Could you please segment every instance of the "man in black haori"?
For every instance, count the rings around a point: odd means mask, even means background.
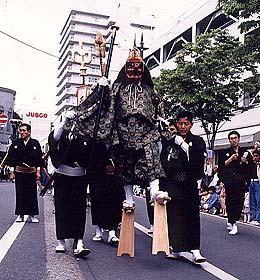
[[[76,257],[83,257],[89,254],[90,250],[84,247],[83,240],[85,230],[86,216],[86,201],[87,191],[86,168],[89,152],[87,143],[80,138],[72,138],[71,134],[66,130],[64,130],[64,126],[67,120],[73,116],[73,113],[69,111],[65,115],[62,122],[60,122],[49,136],[50,157],[53,165],[56,169],[54,175],[54,185],[53,183],[54,191],[55,221],[56,225],[56,235],[58,243],[55,249],[56,253],[64,253],[66,249],[65,239],[74,239],[73,252]]]
[[[225,187],[226,197],[226,209],[228,218],[227,227],[230,235],[236,235],[238,232],[238,228],[236,222],[239,221],[243,207],[245,194],[250,177],[250,167],[252,163],[252,157],[250,153],[246,148],[240,147],[239,143],[240,141],[240,134],[236,131],[231,131],[228,135],[228,139],[231,145],[230,147],[224,150],[220,153],[219,160],[219,177],[220,181],[224,183]]]
[[[40,176],[40,169],[44,164],[42,157],[42,153],[41,148],[39,142],[35,139],[31,139],[31,125],[24,123],[19,126],[19,130],[20,138],[16,140],[11,144],[6,161],[6,164],[11,167],[10,179],[13,180],[15,179],[16,201],[15,215],[19,215],[15,222],[24,222],[24,215],[29,215],[27,222],[37,223],[40,221],[34,216],[39,214],[37,192],[37,187],[36,180],[39,180]]]
[[[187,147],[179,146],[172,140],[163,136],[162,143],[161,161],[167,177],[160,180],[160,189],[168,192],[171,199],[166,205],[170,248],[170,254],[166,257],[176,259],[181,257],[181,252],[192,252],[194,263],[201,263],[207,261],[200,253],[200,223],[199,200],[198,185],[197,181],[202,178],[204,171],[204,164],[206,152],[206,146],[204,140],[200,137],[192,134],[190,131],[193,122],[191,113],[186,111],[178,113],[175,123],[178,135],[189,145]],[[174,129],[173,124],[168,129]]]
[[[109,154],[107,150],[106,145],[102,144],[98,144],[98,150],[95,154],[95,161],[98,156],[100,162],[99,166],[95,168],[95,180],[90,181],[89,185],[91,202],[91,213],[92,223],[95,227],[95,234],[92,240],[96,242],[101,242],[105,241],[105,234],[107,230],[107,243],[113,246],[117,246],[119,242],[119,239],[116,235],[119,225],[121,221],[122,211],[122,203],[124,199],[124,190],[120,185],[117,177],[114,173],[114,168],[109,159]]]

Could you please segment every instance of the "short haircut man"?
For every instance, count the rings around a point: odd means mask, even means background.
[[[185,118],[192,123],[193,121],[193,116],[191,112],[187,111],[180,111],[177,115],[176,119],[177,121],[181,118]]]
[[[240,140],[240,134],[236,131],[234,130],[228,133],[228,138],[229,140],[231,135],[236,135]]]
[[[19,129],[22,127],[26,127],[27,131],[31,132],[31,125],[30,125],[26,123],[23,123],[19,125]]]

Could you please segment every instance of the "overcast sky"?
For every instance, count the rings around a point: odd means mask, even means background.
[[[141,6],[141,12],[148,15],[155,15],[155,23],[163,30],[167,31],[166,25],[169,21],[173,21],[195,5],[199,5],[207,0],[162,0],[158,1],[144,0],[137,1],[133,0],[126,1],[102,0],[0,0],[0,87],[6,87],[17,91],[16,102],[17,109],[23,105],[32,105],[36,108],[46,107],[53,111],[56,98],[57,68],[58,45],[60,37],[59,34],[71,9],[79,9],[92,12],[99,12],[105,3],[108,10],[112,7],[117,9],[119,2],[135,4]],[[12,39],[1,32],[8,34],[50,54],[48,55],[32,49]],[[118,12],[120,15],[120,7]]]

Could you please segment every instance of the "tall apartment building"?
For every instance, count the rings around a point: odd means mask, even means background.
[[[111,31],[110,27],[116,23],[120,28],[117,37],[116,44],[114,48],[110,71],[110,78],[113,82],[121,67],[126,60],[129,50],[133,45],[135,33],[139,41],[141,32],[145,34],[145,39],[148,39],[148,33],[151,37],[154,27],[150,25],[148,20],[142,17],[134,16],[127,7],[121,7],[127,9],[127,13],[122,14],[123,21],[117,22],[113,13],[103,14],[73,10],[70,13],[61,32],[59,55],[57,95],[55,115],[58,117],[69,108],[77,105],[78,101],[76,95],[77,89],[82,83],[82,77],[79,76],[80,70],[80,65],[73,62],[73,56],[75,52],[80,50],[80,42],[82,42],[84,53],[88,53],[92,56],[92,60],[88,67],[85,84],[89,85],[96,84],[100,76],[100,61],[96,54],[96,50],[93,44],[96,37],[96,33],[100,30],[109,45]],[[138,9],[131,9],[138,12]]]
[[[93,44],[97,33],[99,31],[107,38],[110,32],[108,27],[114,23],[109,21],[109,16],[98,14],[72,10],[69,15],[61,32],[61,36],[59,54],[58,76],[56,108],[55,115],[59,116],[63,112],[68,108],[77,105],[76,91],[78,86],[82,84],[82,77],[79,76],[80,70],[80,65],[73,62],[73,53],[80,50],[80,42],[84,43],[82,52],[90,54],[93,59],[88,67],[88,76],[86,77],[85,84],[92,84],[96,83],[100,74],[99,59],[96,55],[96,51]]]

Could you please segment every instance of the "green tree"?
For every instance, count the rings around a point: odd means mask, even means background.
[[[240,19],[241,23],[239,26],[241,33],[245,33],[244,40],[244,48],[248,59],[250,59],[252,63],[260,63],[260,18],[260,5],[259,0],[218,0],[219,5],[227,15],[234,15]],[[252,80],[251,84],[248,88],[248,92],[252,95],[260,91],[259,84],[259,75],[255,75],[257,76],[251,78]],[[259,98],[255,99],[256,103],[257,102]],[[252,81],[255,80],[255,83]]]
[[[252,62],[248,56],[247,51],[241,43],[226,32],[221,30],[214,30],[212,32],[198,36],[196,43],[187,43],[177,55],[176,60],[177,67],[173,70],[163,70],[158,78],[155,79],[155,89],[163,96],[165,103],[166,111],[170,117],[175,114],[179,107],[182,107],[193,112],[194,117],[200,120],[202,126],[207,136],[208,148],[214,150],[215,137],[220,125],[224,121],[228,121],[236,109],[242,109],[239,105],[239,101],[252,82],[251,79],[243,81],[243,73],[246,71],[256,75],[256,66]]]
[[[224,11],[226,13],[229,15],[238,15],[238,17],[242,19],[242,22],[239,27],[242,33],[244,32],[248,32],[250,29],[255,28],[259,28],[260,26],[260,5],[259,0],[219,0],[219,5]]]

